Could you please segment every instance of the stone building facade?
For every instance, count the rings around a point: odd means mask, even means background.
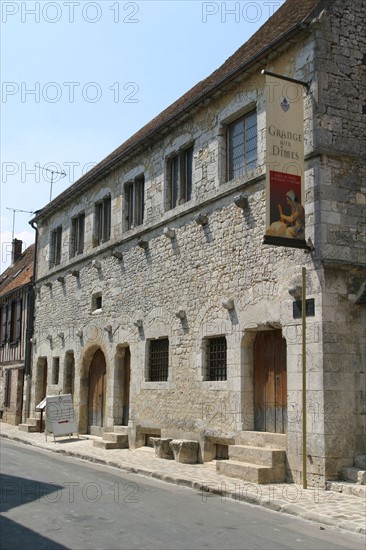
[[[72,393],[80,432],[101,434],[125,425],[130,447],[144,446],[149,436],[198,440],[200,461],[226,456],[228,446],[244,442],[257,431],[270,435],[258,444],[274,446],[270,434],[278,434],[286,452],[286,480],[302,481],[301,320],[293,316],[293,292],[300,285],[302,267],[307,268],[306,296],[314,301],[314,315],[307,318],[307,467],[309,484],[337,478],[342,466],[352,465],[354,455],[365,452],[365,306],[361,291],[365,276],[365,78],[365,1],[288,0],[255,35],[209,77],[198,84],[36,215],[37,235],[36,307],[31,404],[33,408],[46,394]],[[306,238],[312,245],[307,249],[279,247],[262,244],[265,231],[265,87],[261,69],[310,82],[310,92],[304,93]],[[235,164],[235,132],[241,127],[246,147],[242,174]],[[262,391],[272,376],[276,378],[275,394]]]
[[[0,405],[1,417],[5,422],[17,425],[22,421],[22,411],[26,415],[23,396],[24,390],[28,391],[31,386],[23,381],[29,378],[31,367],[31,354],[29,338],[29,333],[33,319],[33,286],[32,282],[35,246],[32,245],[22,252],[22,240],[14,239],[12,247],[12,263],[0,276]]]

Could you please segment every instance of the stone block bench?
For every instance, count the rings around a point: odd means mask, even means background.
[[[198,462],[198,458],[199,442],[194,440],[188,440],[174,439],[170,441],[170,445],[173,451],[175,462],[185,463],[192,464]]]
[[[155,452],[155,456],[158,458],[170,459],[174,459],[174,456],[173,451],[170,445],[172,438],[168,438],[150,437],[150,440],[153,444]]]

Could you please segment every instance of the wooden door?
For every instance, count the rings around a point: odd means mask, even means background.
[[[287,429],[287,384],[286,361],[286,342],[280,330],[266,331],[258,332],[254,342],[254,406],[255,430],[262,431],[280,433],[286,433]]]
[[[104,355],[101,350],[97,350],[92,359],[89,371],[89,385],[88,408],[88,426],[94,426],[103,427],[104,423],[104,414],[106,390],[106,364]]]
[[[129,404],[130,382],[130,349],[126,347],[124,359],[123,376],[123,406],[122,421],[122,425],[128,425],[129,417]]]

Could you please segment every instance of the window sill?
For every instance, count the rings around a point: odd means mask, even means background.
[[[228,386],[228,380],[218,381],[202,380],[202,383],[205,389],[214,390],[226,390]]]
[[[141,389],[147,390],[151,389],[152,390],[165,389],[163,390],[170,389],[172,386],[172,382],[169,380],[165,381],[143,381],[141,384]]]

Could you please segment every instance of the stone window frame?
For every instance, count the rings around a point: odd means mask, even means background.
[[[49,263],[50,268],[57,266],[61,263],[62,237],[62,225],[59,225],[51,231],[50,236],[50,241],[49,248],[50,246]]]
[[[216,334],[204,337],[202,341],[202,382],[212,384],[214,385],[218,384],[219,386],[228,382],[228,343],[226,334]],[[222,338],[225,338],[225,378],[217,380],[218,379],[211,379],[209,376],[209,346],[212,341]]]
[[[226,133],[226,177],[227,181],[231,181],[235,178],[245,176],[250,171],[256,168],[258,159],[258,114],[256,109],[252,109],[234,120],[227,124]],[[242,158],[243,164],[240,168],[240,173],[234,174],[234,166],[231,166],[230,152],[232,151],[233,146],[230,142],[230,133],[234,128],[234,127],[242,123],[243,125],[243,144],[242,142],[243,147]],[[248,141],[252,140],[255,139],[255,147],[253,150],[255,154],[254,160],[248,161],[246,148]],[[252,127],[255,127],[255,136],[248,139],[248,134]],[[255,125],[248,127],[248,123],[254,114]]]
[[[165,210],[168,211],[173,209],[180,205],[190,201],[192,199],[193,189],[194,157],[194,142],[191,141],[168,155],[165,160]],[[188,163],[190,163],[190,171],[188,168]],[[175,187],[175,196],[174,194]]]
[[[93,314],[102,311],[103,306],[103,302],[102,291],[97,291],[99,292],[95,292],[92,294],[91,305],[91,309]]]
[[[110,240],[111,236],[111,214],[112,210],[111,205],[111,194],[109,193],[100,200],[96,201],[94,205],[94,226],[93,245],[97,246],[101,244]]]
[[[69,254],[70,258],[82,254],[84,250],[85,238],[85,211],[83,211],[71,218],[71,226],[70,230],[71,234],[70,239],[70,249]]]
[[[144,223],[145,219],[145,177],[144,173],[141,173],[131,180],[124,184],[124,229],[128,231],[140,226]]]
[[[145,378],[145,382],[148,382],[152,384],[161,383],[165,384],[170,381],[170,374],[171,370],[170,365],[170,358],[171,348],[170,341],[168,336],[163,336],[156,338],[150,338],[146,340],[146,361]],[[163,341],[167,341],[167,362],[164,366],[164,370],[166,370],[166,378],[162,379],[158,379],[152,380],[151,377],[151,348],[154,343],[162,342]]]

